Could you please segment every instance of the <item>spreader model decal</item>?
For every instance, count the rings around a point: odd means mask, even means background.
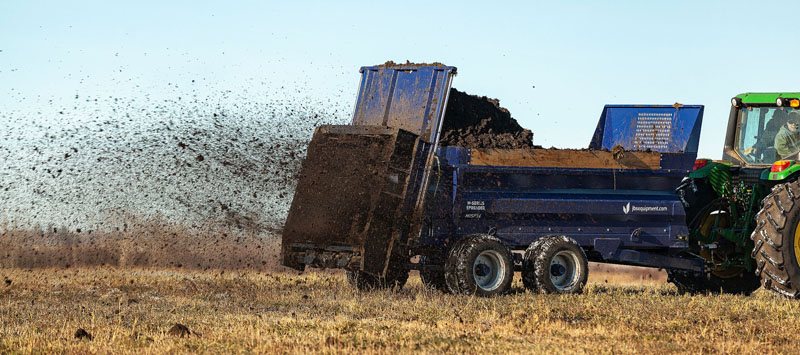
[[[485,201],[479,200],[473,200],[471,201],[466,201],[466,208],[465,206],[466,213],[464,218],[481,218],[483,213],[486,209]]]

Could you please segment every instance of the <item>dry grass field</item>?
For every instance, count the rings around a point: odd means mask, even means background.
[[[340,272],[308,272],[300,275],[284,272],[190,271],[179,269],[70,268],[64,269],[0,269],[0,353],[182,353],[186,352],[341,353],[453,352],[458,353],[706,353],[791,353],[800,348],[800,304],[759,291],[752,296],[677,295],[674,288],[663,283],[663,274],[593,266],[595,272],[584,294],[568,296],[539,295],[525,292],[518,280],[511,295],[488,299],[447,295],[424,288],[415,274],[401,292],[353,292]],[[177,323],[187,326],[191,334],[183,337],[168,332]],[[86,330],[92,339],[74,337],[79,328]]]

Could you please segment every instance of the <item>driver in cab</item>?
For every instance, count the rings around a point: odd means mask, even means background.
[[[800,126],[800,112],[791,112],[785,125],[782,126],[775,137],[774,145],[777,152],[778,159],[785,157],[794,153],[800,151],[800,130],[798,129]]]

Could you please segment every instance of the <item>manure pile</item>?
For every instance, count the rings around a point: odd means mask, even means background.
[[[499,105],[499,100],[480,96],[471,95],[451,88],[439,142],[443,146],[456,146],[472,148],[487,148],[508,149],[533,147],[533,133],[529,130],[522,128],[512,116],[509,111]]]

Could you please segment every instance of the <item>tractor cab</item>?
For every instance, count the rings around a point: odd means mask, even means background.
[[[723,159],[739,166],[754,168],[768,168],[778,161],[787,160],[794,160],[800,150],[800,129],[795,125],[787,125],[792,117],[800,118],[800,93],[743,93],[731,99],[732,104],[725,143]],[[782,162],[779,166],[787,165]]]

